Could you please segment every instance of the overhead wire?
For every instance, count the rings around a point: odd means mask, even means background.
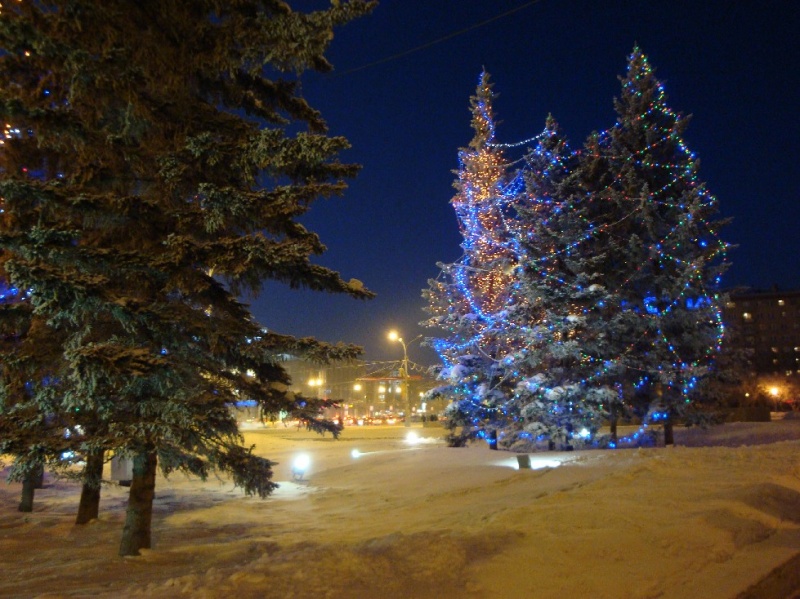
[[[491,23],[497,20],[504,18],[531,6],[539,3],[543,0],[530,0],[530,1],[480,22],[409,49],[360,66],[349,69],[339,73],[331,73],[330,78],[341,77],[404,57],[467,33]]]

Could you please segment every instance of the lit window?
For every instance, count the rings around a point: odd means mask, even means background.
[[[778,300],[778,306],[783,306],[785,305],[785,301],[782,299]]]
[[[779,348],[777,347],[771,347],[771,351],[774,353],[778,353],[779,352]]]
[[[752,314],[748,312],[744,312],[742,315],[742,316],[745,321],[749,321],[752,320]]]
[[[726,303],[726,307],[728,308],[732,308],[736,306],[735,302],[731,301],[727,301]]]

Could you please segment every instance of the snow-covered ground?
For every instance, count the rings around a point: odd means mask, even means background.
[[[18,513],[19,484],[0,484],[0,597],[300,598],[391,598],[550,597],[732,599],[800,553],[800,419],[769,422],[730,424],[705,431],[678,429],[676,447],[532,454],[531,470],[518,470],[515,455],[478,445],[453,450],[441,444],[442,429],[412,428],[421,441],[410,445],[403,427],[347,429],[339,442],[290,427],[248,430],[245,437],[257,452],[279,462],[275,474],[282,487],[269,499],[246,498],[227,481],[215,479],[202,483],[179,476],[158,480],[152,549],[137,558],[116,557],[128,489],[110,485],[103,489],[100,520],[81,528],[73,525],[78,496],[77,484],[47,478],[31,514]],[[309,455],[312,464],[302,480],[292,481],[291,462],[300,452]]]

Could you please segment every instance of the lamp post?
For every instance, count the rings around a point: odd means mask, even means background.
[[[392,341],[397,341],[402,345],[403,351],[403,359],[400,373],[402,380],[402,400],[405,406],[405,427],[411,427],[411,406],[409,388],[409,376],[408,365],[407,346],[403,338],[395,330],[388,332],[388,338]],[[421,335],[411,341],[421,338]]]

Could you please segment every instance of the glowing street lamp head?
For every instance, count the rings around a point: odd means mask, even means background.
[[[776,397],[779,395],[780,391],[780,390],[778,387],[774,386],[769,389],[769,393],[774,397]]]
[[[402,341],[402,337],[398,334],[398,332],[394,330],[393,330],[388,333],[388,339],[392,341]]]

